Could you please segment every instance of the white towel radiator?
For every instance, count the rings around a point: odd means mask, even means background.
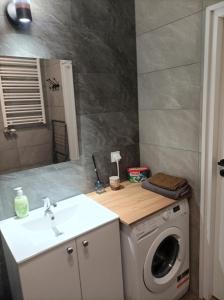
[[[10,127],[8,126],[35,124],[46,124],[46,119],[43,96],[41,76],[40,65],[40,60],[36,59],[4,57],[0,57],[0,99],[3,118],[4,126],[6,128]]]

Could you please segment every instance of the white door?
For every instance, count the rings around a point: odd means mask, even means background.
[[[215,200],[216,205],[215,232],[214,255],[214,264],[213,287],[213,295],[220,300],[224,300],[224,177],[224,160],[220,164],[223,165],[218,167],[217,176],[217,183],[216,202]],[[222,65],[221,85],[220,98],[220,105],[219,112],[220,110],[219,116],[218,153],[218,160],[224,159],[224,56],[223,54]],[[219,174],[221,170],[223,170],[223,174]]]
[[[213,294],[216,298],[220,300],[224,300],[224,200],[223,196],[224,194],[224,177],[219,176],[218,174],[217,185],[217,190],[216,213],[215,235],[214,252],[214,264],[213,287]],[[222,157],[224,158],[224,152]]]

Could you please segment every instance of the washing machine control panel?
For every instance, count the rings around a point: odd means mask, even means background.
[[[133,233],[138,239],[144,237],[144,236],[154,232],[157,229],[170,220],[174,219],[181,215],[186,214],[187,210],[187,206],[185,202],[181,200],[181,202],[166,209],[162,211],[157,213],[154,215],[144,219],[143,220],[136,223],[132,226],[132,231]]]

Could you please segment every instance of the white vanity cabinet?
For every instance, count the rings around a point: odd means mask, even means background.
[[[80,272],[80,277],[82,292],[82,300],[119,300],[123,299],[123,287],[121,263],[121,257],[119,227],[119,222],[117,221],[106,225],[82,236],[76,239],[78,257]]]
[[[119,221],[115,220],[69,241],[59,245],[22,263],[17,264],[13,258],[4,240],[3,241],[5,256],[14,300],[90,300],[123,300],[123,287],[121,261],[119,226]]]
[[[37,256],[30,260],[19,265],[18,266],[19,275],[21,284],[21,288],[24,300],[64,300],[62,299],[71,300],[81,300],[81,294],[78,263],[75,241],[72,241],[61,245],[47,252]]]

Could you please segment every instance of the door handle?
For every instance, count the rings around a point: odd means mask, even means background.
[[[222,167],[224,167],[224,159],[221,159],[217,164]]]
[[[220,167],[224,167],[224,159],[222,159],[217,163]],[[224,177],[224,169],[221,169],[220,172],[220,176],[223,177]]]

